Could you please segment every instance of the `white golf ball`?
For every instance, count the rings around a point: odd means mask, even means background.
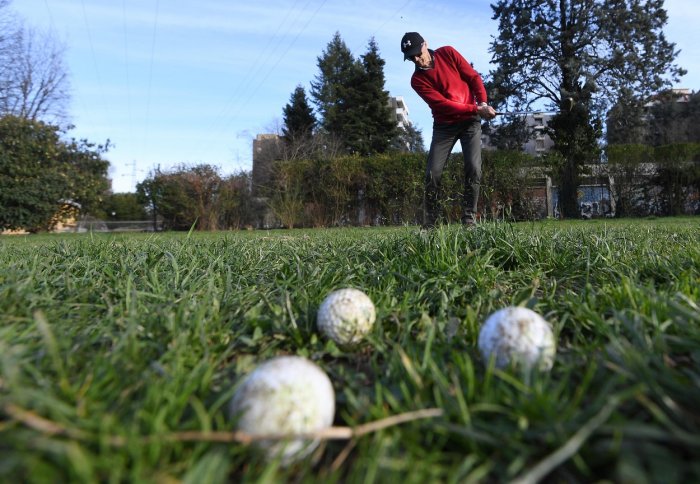
[[[493,357],[497,368],[507,367],[513,364],[529,369],[535,367],[542,370],[549,370],[553,366],[556,350],[556,344],[552,330],[548,322],[536,312],[524,307],[506,307],[491,314],[486,320],[479,333],[478,346],[483,358],[488,361]]]
[[[285,465],[305,457],[318,446],[320,441],[291,437],[298,434],[314,432],[330,427],[333,422],[335,410],[335,394],[330,380],[324,371],[314,363],[302,357],[292,356],[282,356],[266,361],[249,374],[237,389],[230,404],[230,412],[234,418],[238,417],[237,429],[251,435],[289,435],[290,439],[280,440],[262,440],[255,443],[266,453],[267,458],[281,457],[281,462]]]
[[[352,288],[345,288],[331,292],[322,302],[317,313],[317,325],[319,329],[326,337],[330,338],[340,345],[349,345],[357,343],[371,330],[376,318],[375,306],[369,297],[362,291]]]

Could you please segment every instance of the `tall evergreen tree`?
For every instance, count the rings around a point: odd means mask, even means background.
[[[367,51],[359,61],[355,59],[337,31],[318,60],[319,73],[311,84],[311,94],[320,116],[320,126],[326,135],[340,142],[347,153],[368,154],[385,152],[390,149],[398,133],[395,117],[389,105],[389,94],[384,89],[385,80],[383,68],[386,62],[380,57],[378,47],[374,39],[370,40]]]
[[[626,88],[621,90],[617,101],[612,107],[607,114],[606,123],[606,140],[608,145],[619,144],[639,144],[644,143],[648,133],[648,128],[645,116],[644,100],[638,98],[631,89]]]
[[[313,111],[308,101],[304,88],[299,84],[295,89],[291,96],[290,101],[283,109],[283,121],[284,125],[282,131],[287,144],[293,144],[306,141],[312,136],[316,123]]]
[[[344,144],[348,138],[348,129],[352,123],[350,121],[350,111],[357,106],[353,106],[355,91],[362,77],[362,67],[355,59],[337,31],[321,56],[317,58],[319,73],[311,83],[311,96],[316,106],[320,119],[320,126],[324,132],[334,138],[342,140]]]
[[[353,150],[364,154],[383,153],[389,149],[393,139],[399,135],[396,117],[389,103],[389,92],[384,90],[385,84],[384,68],[385,62],[380,56],[376,41],[373,37],[369,42],[367,52],[360,58],[364,69],[364,80],[359,87],[357,107],[361,116],[357,132],[360,136]]]
[[[412,124],[410,123],[404,127],[398,128],[398,134],[392,141],[391,149],[395,151],[402,151],[414,153],[424,153],[425,149],[424,142],[421,130]]]
[[[491,43],[492,61],[498,66],[492,75],[500,97],[530,104],[540,100],[548,101],[552,107],[558,107],[571,98],[575,104],[572,110],[564,110],[550,122],[557,149],[565,161],[560,170],[560,197],[562,212],[567,217],[578,216],[577,191],[583,164],[594,160],[597,155],[597,141],[602,135],[602,118],[609,105],[617,100],[622,89],[629,88],[643,98],[678,79],[685,72],[673,63],[677,55],[674,44],[667,41],[662,30],[668,19],[662,0],[499,0],[493,5],[494,19],[499,20],[499,36]]]

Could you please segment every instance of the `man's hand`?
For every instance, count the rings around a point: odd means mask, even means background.
[[[480,103],[477,107],[477,114],[483,119],[489,120],[495,118],[497,112],[493,108],[485,103]]]

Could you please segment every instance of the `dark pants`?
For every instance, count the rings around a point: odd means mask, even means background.
[[[450,154],[456,143],[459,139],[462,148],[464,164],[464,179],[463,222],[473,223],[477,214],[481,177],[481,123],[479,119],[453,124],[442,124],[434,123],[432,140],[428,156],[425,183],[425,206],[424,225],[434,225],[440,217],[441,180],[443,171]]]

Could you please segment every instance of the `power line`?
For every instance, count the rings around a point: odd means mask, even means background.
[[[239,112],[246,106],[257,92],[261,85],[267,80],[270,75],[278,66],[281,61],[287,54],[302,34],[313,20],[320,10],[326,2],[326,0],[322,0],[324,1],[319,6],[314,13],[309,19],[304,26],[297,34],[287,48],[274,64],[267,72],[261,82],[257,84],[254,90],[246,100],[240,107]]]
[[[50,8],[48,2],[48,0],[44,0],[49,19],[49,22],[52,28],[55,28],[55,25],[53,20],[53,16]]]
[[[395,11],[392,15],[388,16],[384,22],[377,28],[374,31],[370,36],[370,37],[374,37],[378,31],[382,30],[387,24],[391,21],[403,10],[413,1],[411,0],[407,0],[404,4]],[[355,50],[359,50],[359,47],[358,49]]]
[[[126,16],[126,0],[122,0],[123,12],[123,26],[124,48],[124,62],[127,100],[128,128],[129,134],[131,135],[133,131],[131,104],[130,78],[129,73],[129,62],[128,39]]]
[[[298,30],[291,42],[288,43],[286,48],[264,75],[260,81],[253,84],[253,89],[246,98],[243,93],[238,97],[244,99],[243,102],[237,104],[237,109],[229,116],[229,120],[221,125],[220,132],[224,132],[231,124],[231,120],[236,118],[243,110],[258,92],[272,73],[278,66],[282,60],[296,43],[299,38],[303,34],[325,4],[327,0],[323,0],[299,31]],[[264,67],[265,63],[261,62],[258,66]],[[304,10],[309,5],[310,1],[304,6]],[[292,29],[290,28],[288,32]]]
[[[302,9],[299,11],[282,36],[278,36],[277,39],[271,38],[266,45],[266,47],[270,45],[272,40],[276,40],[274,48],[270,51],[262,54],[266,56],[256,61],[256,66],[253,71],[249,71],[249,75],[239,84],[245,87],[234,91],[236,92],[226,101],[225,105],[214,124],[218,127],[218,131],[222,132],[226,130],[230,124],[230,119],[235,118],[255,95],[274,69],[276,68],[316,16],[320,10],[325,4],[327,0],[323,0],[296,35],[292,41],[288,43],[287,47],[283,53],[279,56],[272,66],[263,76],[262,80],[256,82],[252,82],[255,77],[262,73],[272,55],[273,55],[312,2],[312,0],[308,0]],[[287,12],[275,32],[278,33],[283,25],[287,22],[296,4],[296,2]],[[235,106],[233,114],[229,111]],[[229,122],[224,121],[228,118]],[[248,88],[252,88],[251,92]]]
[[[126,88],[126,103],[128,122],[127,128],[128,132],[128,139],[131,144],[132,148],[135,148],[132,109],[132,102],[130,78],[130,70],[128,33],[127,16],[126,0],[122,0],[122,7],[123,32],[124,46],[124,65]],[[132,188],[135,184],[135,179],[137,167],[136,160],[133,160],[132,165],[132,173],[131,180]]]
[[[84,0],[81,0],[82,12],[88,38],[88,42],[90,46],[91,56],[97,79],[102,104],[109,117],[111,116],[109,105],[106,101],[106,98],[102,81],[95,53],[94,44],[88,19]]]
[[[156,0],[155,4],[155,13],[153,23],[150,59],[146,101],[145,127],[144,132],[144,143],[148,143],[150,134],[150,107],[154,60],[159,16],[159,0]],[[136,166],[136,160],[134,160],[134,169],[132,173],[132,185],[135,186]]]
[[[283,19],[279,24],[274,35],[269,37],[267,42],[255,64],[254,68],[247,71],[247,75],[238,84],[244,88],[235,90],[233,95],[226,101],[218,117],[223,120],[231,107],[244,96],[246,88],[251,85],[254,78],[261,72],[268,60],[278,47],[302,14],[306,9],[312,0],[308,0],[302,9],[298,11],[296,16],[286,31],[282,36],[278,36],[279,32],[290,16],[292,11],[296,8],[298,1],[297,0],[285,14]],[[267,50],[273,41],[276,41],[275,45],[271,51]]]

